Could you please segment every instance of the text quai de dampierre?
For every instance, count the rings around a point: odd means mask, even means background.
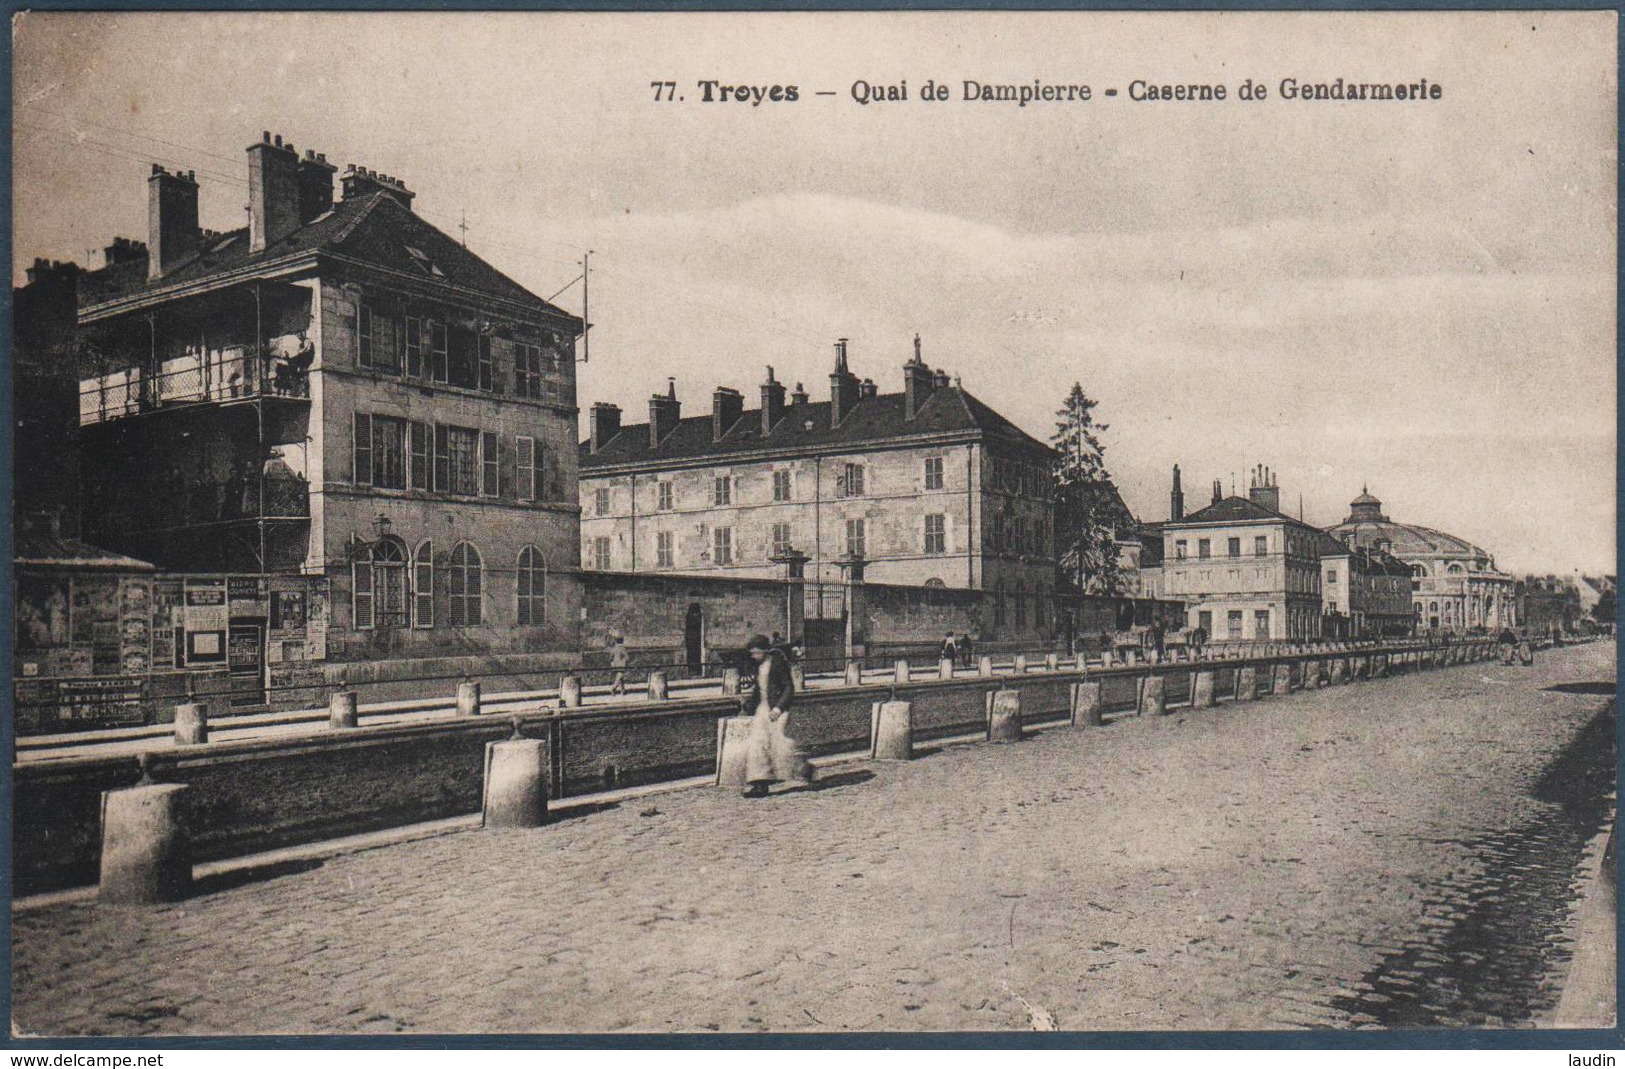
[[[905,105],[912,103],[992,103],[1018,106],[1083,103],[1102,97],[1154,103],[1220,103],[1229,101],[1424,102],[1442,100],[1444,86],[1426,78],[1407,81],[1361,81],[1338,77],[1327,81],[1285,76],[1274,81],[1248,78],[1237,83],[1207,82],[1166,82],[1133,78],[1122,87],[1046,81],[1042,79],[1013,82],[963,78],[951,80],[928,79],[911,87],[908,79],[880,82],[858,79],[842,90],[785,83],[737,84],[711,79],[698,80],[692,92],[682,92],[675,81],[651,82],[656,102],[690,102],[755,107],[793,105],[820,98],[845,98],[861,106]]]

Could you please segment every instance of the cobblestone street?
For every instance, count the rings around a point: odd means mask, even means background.
[[[1261,1029],[1402,1024],[1525,1026],[1557,1001],[1581,849],[1600,829],[1613,767],[1611,718],[1598,718],[1602,693],[1615,675],[1612,643],[1543,652],[1533,670],[1479,664],[1087,730],[1053,729],[1013,746],[949,746],[909,763],[836,765],[820,786],[753,802],[711,788],[652,795],[525,832],[466,832],[360,852],[149,911],[63,904],[14,914],[13,1021],[24,1033],[87,1034],[414,1032],[969,1030]],[[1540,893],[1546,913],[1528,912],[1520,887]]]

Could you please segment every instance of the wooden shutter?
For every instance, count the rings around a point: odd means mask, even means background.
[[[498,435],[494,432],[487,431],[480,434],[480,492],[482,496],[495,497],[500,495],[500,473]]]
[[[354,418],[354,483],[362,485],[371,485],[373,477],[372,423],[370,414],[355,413]]]
[[[535,461],[535,443],[533,437],[523,436],[516,436],[516,496],[519,501],[537,501]]]
[[[374,626],[374,608],[372,564],[366,560],[353,564],[352,585],[352,599],[353,627],[358,630],[371,630]]]
[[[450,447],[449,427],[445,425],[436,425],[435,430],[434,484],[433,489],[443,492],[449,492],[451,485]]]

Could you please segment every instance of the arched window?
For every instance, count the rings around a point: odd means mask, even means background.
[[[1439,610],[1439,605],[1437,601],[1429,603],[1429,612],[1433,614],[1437,614]]]
[[[1426,566],[1422,564],[1416,564],[1412,566],[1412,575],[1418,577],[1425,577],[1427,574]]]
[[[367,547],[352,567],[352,610],[354,628],[359,630],[404,628],[407,624],[406,585],[405,580],[406,557],[404,543],[392,536],[385,536]]]
[[[927,578],[923,585],[926,589],[944,589],[946,586],[945,582],[939,577]]]
[[[1450,564],[1447,569],[1448,574],[1455,575],[1462,574],[1463,570],[1462,566],[1459,564]]]
[[[516,585],[517,607],[517,623],[522,626],[540,625],[546,623],[546,567],[542,553],[534,547],[528,545],[519,552]]]
[[[1021,628],[1026,628],[1026,590],[1024,582],[1018,582],[1014,595],[1014,627]]]
[[[482,608],[483,570],[482,561],[478,552],[470,543],[460,542],[453,549],[449,564],[450,626],[457,627],[479,626],[483,620]]]
[[[424,629],[432,628],[434,624],[433,575],[433,545],[426,539],[417,546],[413,556],[412,601],[412,627]]]

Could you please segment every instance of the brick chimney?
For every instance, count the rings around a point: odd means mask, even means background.
[[[341,177],[343,199],[348,200],[369,195],[375,192],[385,192],[410,211],[415,194],[407,188],[401,180],[351,163]]]
[[[1216,504],[1223,500],[1222,481],[1218,479],[1214,479],[1212,486],[1212,503]]]
[[[1280,512],[1279,501],[1279,488],[1274,475],[1270,469],[1262,465],[1258,465],[1253,473],[1249,492],[1249,499],[1256,504],[1276,512]]]
[[[675,430],[681,418],[681,403],[677,398],[675,391],[675,380],[668,377],[668,392],[664,395],[654,394],[649,401],[649,429],[651,450],[658,448],[659,444]]]
[[[589,447],[590,453],[595,454],[617,436],[620,430],[621,409],[612,403],[598,402],[592,405],[590,416],[590,440]]]
[[[768,365],[766,381],[760,386],[761,400],[761,430],[764,437],[768,436],[775,425],[782,419],[786,412],[785,387],[775,379],[773,368]]]
[[[115,237],[110,244],[103,249],[104,265],[110,266],[139,259],[147,255],[148,250],[146,243],[123,237]]]
[[[298,164],[297,177],[299,200],[299,216],[301,223],[306,224],[332,209],[334,202],[334,175],[337,170],[336,165],[328,163],[324,154],[307,149]]]
[[[148,274],[149,282],[163,277],[181,263],[195,256],[201,248],[198,207],[198,186],[193,172],[168,172],[162,165],[154,164],[149,179],[149,207]]]
[[[904,366],[905,419],[912,421],[935,389],[935,380],[931,370],[923,361],[921,353],[921,339],[917,334],[914,339],[914,356]]]
[[[832,426],[838,426],[856,406],[860,398],[860,382],[850,371],[847,362],[847,351],[848,339],[842,338],[835,343],[836,357],[835,370],[830,374],[831,392],[831,414]]]
[[[741,393],[731,388],[718,386],[713,393],[713,441],[718,443],[738,423],[743,413],[743,399]]]
[[[300,192],[297,155],[291,144],[284,145],[280,136],[265,132],[260,143],[249,146],[249,177],[250,251],[259,252],[297,230],[300,225]]]
[[[794,390],[791,395],[791,404],[793,408],[801,408],[807,405],[809,401],[809,396],[802,383],[798,382]]]
[[[1183,519],[1185,511],[1184,496],[1181,483],[1181,474],[1179,465],[1175,464],[1173,468],[1173,477],[1170,498],[1170,520],[1176,522]]]
[[[860,384],[859,389],[859,393],[860,399],[872,399],[877,396],[878,390],[877,385],[870,379],[863,379]]]

